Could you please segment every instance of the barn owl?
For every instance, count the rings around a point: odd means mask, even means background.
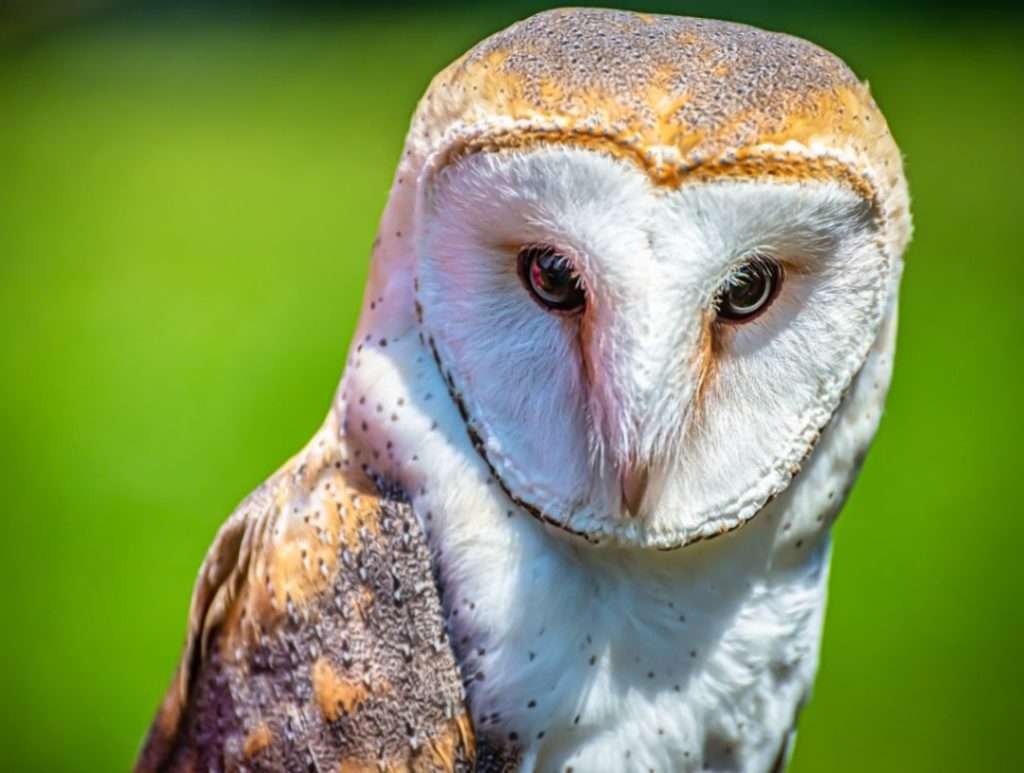
[[[817,667],[833,524],[876,430],[891,372],[902,254],[911,230],[901,156],[867,87],[836,57],[803,40],[725,22],[576,8],[538,14],[483,41],[435,77],[415,113],[373,251],[360,321],[327,420],[304,450],[240,505],[218,533],[195,585],[182,661],[139,757],[138,770],[277,770],[765,771],[783,769]]]

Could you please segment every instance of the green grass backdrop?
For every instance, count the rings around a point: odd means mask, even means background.
[[[327,408],[357,312],[370,246],[412,108],[432,74],[474,42],[532,9],[514,4],[275,14],[125,9],[0,38],[0,479],[3,493],[0,580],[7,593],[0,656],[6,706],[0,712],[0,770],[125,770],[177,661],[193,575],[216,528],[238,500],[307,439]],[[893,12],[878,4],[825,13],[824,8],[699,2],[647,8],[723,16],[803,35],[839,53],[870,83],[906,155],[917,231],[907,258],[896,374],[886,419],[838,527],[822,666],[814,698],[803,716],[794,771],[1021,770],[1024,763],[1020,740],[1024,571],[1020,455],[1022,354],[1021,230],[1023,29],[1013,16],[968,8],[936,18],[922,5]]]

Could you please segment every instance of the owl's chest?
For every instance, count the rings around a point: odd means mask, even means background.
[[[768,770],[784,746],[816,670],[829,550],[825,536],[802,564],[774,577],[754,549],[773,525],[767,521],[725,547],[664,556],[653,561],[648,553],[551,550],[550,537],[524,521],[513,536],[475,537],[473,552],[448,552],[444,593],[450,628],[463,673],[478,735],[490,744],[519,749],[522,771],[591,771]]]

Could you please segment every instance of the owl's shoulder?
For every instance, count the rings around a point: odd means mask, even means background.
[[[384,490],[354,471],[357,462],[346,458],[329,423],[308,446],[242,503],[221,528],[203,564],[194,589],[183,656],[171,686],[157,714],[137,764],[138,771],[210,769],[277,770],[299,768],[356,770],[400,767],[415,770],[469,770],[476,752],[459,672],[447,637],[438,590],[432,573],[429,550],[414,514],[399,492]]]

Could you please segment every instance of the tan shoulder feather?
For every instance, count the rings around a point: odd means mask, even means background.
[[[476,749],[460,677],[449,643],[426,542],[410,507],[394,492],[384,492],[348,466],[331,419],[304,450],[241,504],[220,530],[202,566],[194,590],[183,657],[140,754],[136,771],[243,770],[467,770],[472,767]]]

